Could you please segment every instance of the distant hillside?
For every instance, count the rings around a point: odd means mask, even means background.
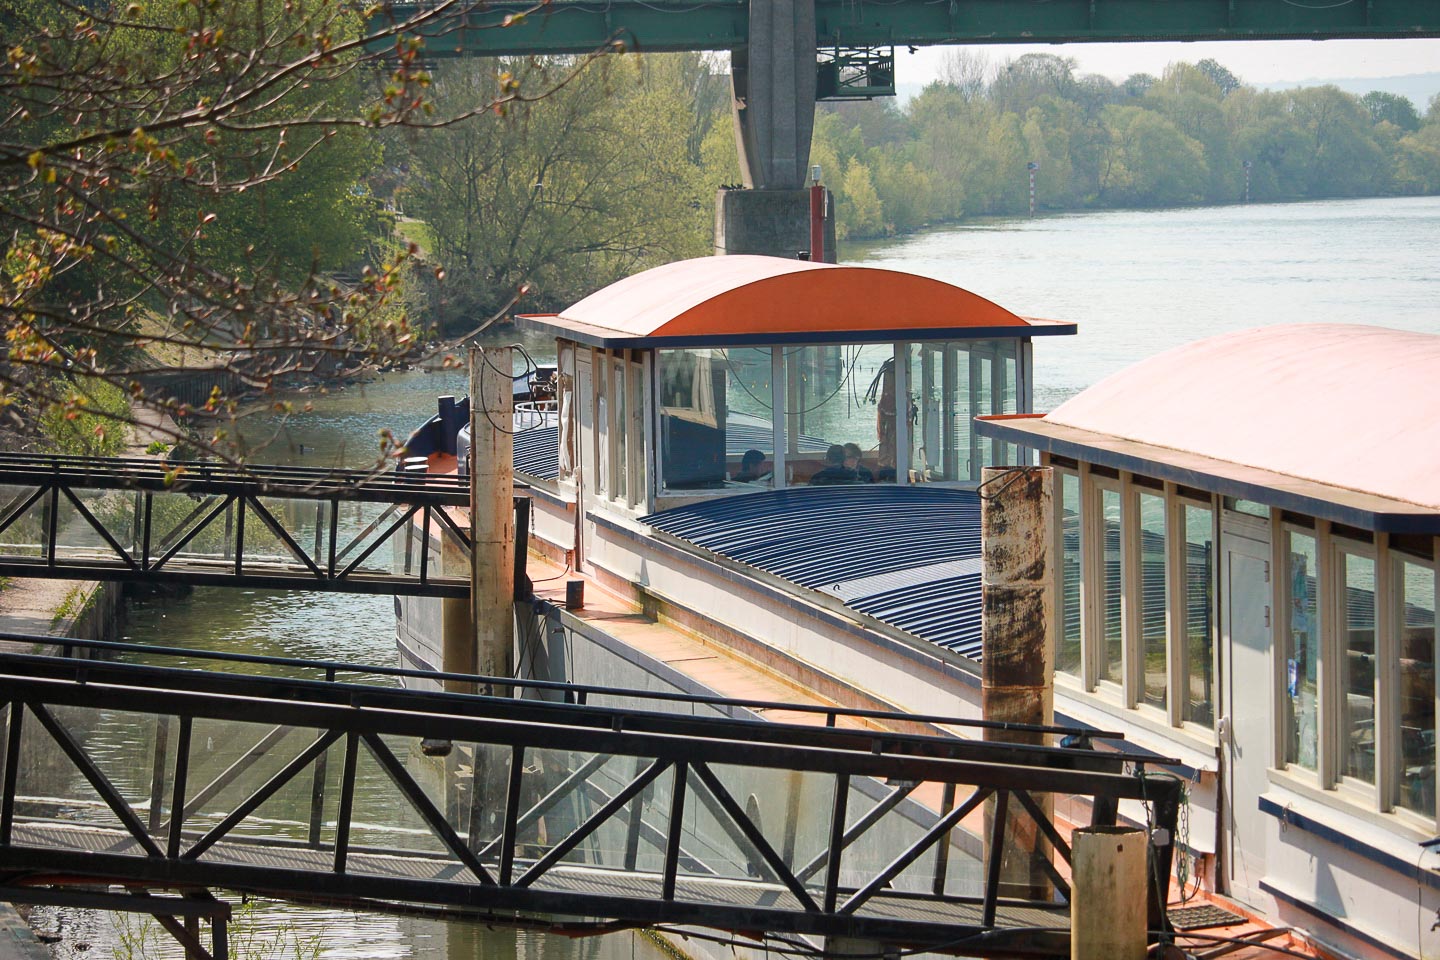
[[[1260,89],[1279,90],[1318,86],[1329,84],[1351,93],[1362,95],[1377,90],[1407,97],[1423,115],[1431,98],[1440,94],[1440,72],[1429,73],[1380,78],[1319,78],[1293,82],[1259,83],[1253,85]]]
[[[1407,97],[1421,114],[1425,114],[1430,98],[1440,94],[1440,72],[1380,78],[1319,78],[1296,81],[1250,84],[1256,88],[1268,90],[1283,90],[1332,84],[1345,91],[1360,95],[1379,90]],[[903,107],[911,98],[922,91],[926,83],[901,83],[897,84],[898,105]]]

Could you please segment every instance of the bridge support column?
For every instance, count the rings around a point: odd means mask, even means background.
[[[982,708],[984,719],[1027,724],[1053,723],[1053,663],[1049,632],[1053,617],[1051,523],[1053,472],[1048,468],[984,468],[979,490],[982,498]],[[1000,895],[1045,900],[1052,896],[1052,885],[1041,863],[1051,856],[1050,846],[1031,819],[1012,802],[1001,851],[987,851],[987,857],[1001,855]],[[1044,745],[1048,738],[1043,734],[986,729],[985,740]],[[1053,796],[1044,793],[1033,797],[1046,816],[1053,819]],[[993,802],[987,806],[987,821],[993,815]],[[987,822],[987,844],[992,834]]]
[[[810,251],[809,228],[810,206],[806,190],[816,91],[816,34],[814,6],[805,0],[750,0],[748,44],[732,53],[733,114],[744,190],[721,191],[717,198],[716,254],[753,253],[792,257],[799,251]],[[833,216],[827,240],[827,259],[833,261]]]

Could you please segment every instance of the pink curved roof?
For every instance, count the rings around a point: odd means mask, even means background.
[[[559,322],[634,337],[769,334],[822,330],[896,330],[950,327],[1027,327],[1031,323],[982,297],[942,281],[887,269],[835,265],[756,255],[707,256],[671,263],[621,279],[560,312]]]
[[[1440,509],[1440,336],[1359,325],[1308,324],[1272,326],[1219,336],[1176,348],[1141,362],[1096,384],[1044,416],[1046,421],[1264,469],[1291,476]]]

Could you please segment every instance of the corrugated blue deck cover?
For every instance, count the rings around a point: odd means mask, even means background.
[[[513,435],[513,466],[515,471],[548,480],[556,480],[559,474],[558,461],[559,446],[557,426],[539,426],[517,432]]]
[[[978,661],[981,652],[980,611],[980,499],[974,492],[947,487],[877,485],[794,489],[718,498],[649,515],[642,522],[713,553],[760,569],[800,585],[835,596],[852,609]]]

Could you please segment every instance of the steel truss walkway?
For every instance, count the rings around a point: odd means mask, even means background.
[[[1155,877],[1168,877],[1181,783],[1172,776],[1149,774],[1114,752],[1024,746],[906,732],[930,718],[470,677],[457,679],[523,692],[525,698],[411,691],[378,685],[408,671],[66,640],[70,652],[185,661],[186,667],[0,653],[0,691],[7,720],[0,791],[0,873],[5,897],[42,899],[72,883],[105,883],[200,896],[210,887],[341,905],[433,904],[492,920],[615,925],[687,924],[734,932],[846,937],[975,956],[1067,956],[1069,846],[1050,809],[1114,824],[1119,800],[1142,800],[1151,812]],[[1009,830],[1050,843],[1040,880],[1053,896],[1003,885],[1011,867],[984,850],[1001,848]],[[379,822],[373,799],[380,790],[404,798],[408,819]],[[829,726],[754,720],[760,709],[820,713]],[[442,758],[406,757],[419,741],[445,744]],[[125,729],[125,749],[108,745],[97,731]]]
[[[254,465],[241,470],[214,463],[161,463],[155,460],[0,454],[0,573],[8,576],[201,584],[448,597],[468,597],[470,543],[467,525],[450,512],[469,504],[466,478]],[[403,561],[411,552],[391,548],[396,532],[432,543],[409,567]]]

